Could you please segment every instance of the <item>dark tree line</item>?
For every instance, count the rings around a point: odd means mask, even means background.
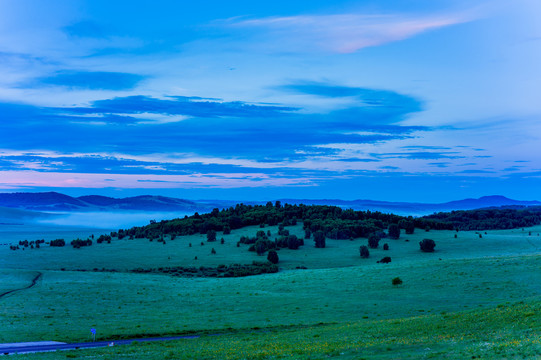
[[[324,239],[349,239],[361,237],[368,237],[372,234],[385,234],[384,230],[388,229],[390,238],[398,238],[402,228],[406,234],[412,234],[415,228],[441,230],[479,230],[502,229],[525,227],[541,224],[541,207],[532,207],[521,209],[498,208],[440,213],[416,218],[378,212],[346,210],[336,206],[294,205],[269,202],[265,205],[247,205],[241,204],[222,210],[216,209],[206,214],[195,214],[191,216],[158,222],[153,221],[147,226],[120,229],[116,232],[111,233],[111,237],[145,238],[163,240],[165,235],[169,235],[171,239],[181,235],[208,234],[208,241],[215,241],[216,231],[226,234],[243,227],[257,225],[261,227],[280,225],[279,236],[286,238],[290,235],[285,227],[302,221],[305,232],[304,238],[308,239],[313,236],[317,247],[325,247]],[[108,237],[102,240],[109,242]]]
[[[528,207],[520,209],[499,208],[489,209],[483,209],[463,211],[442,212],[420,218],[415,219],[415,227],[424,228],[429,225],[431,229],[440,230],[440,229],[453,230],[486,230],[507,229],[528,227],[541,224],[541,207]]]

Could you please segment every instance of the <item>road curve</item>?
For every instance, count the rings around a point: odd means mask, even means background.
[[[62,343],[42,345],[41,344],[17,346],[16,344],[9,344],[10,346],[3,347],[0,343],[0,355],[18,354],[36,352],[45,352],[61,350],[72,350],[88,348],[92,348],[132,344],[134,342],[143,342],[164,341],[184,339],[192,339],[199,338],[199,335],[189,335],[185,336],[163,337],[131,339],[125,340],[103,341],[80,343],[74,343],[70,344]]]
[[[41,278],[43,274],[41,272],[37,272],[37,274],[32,281],[33,282],[29,285],[25,287],[8,291],[0,294],[0,298],[12,293],[24,290],[31,288],[36,285],[37,281]]]

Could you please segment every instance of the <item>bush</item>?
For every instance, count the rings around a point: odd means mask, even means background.
[[[314,233],[314,237],[315,247],[318,248],[325,248],[326,246],[325,234],[321,231],[317,231]]]
[[[434,249],[436,245],[433,239],[423,239],[420,243],[419,241],[421,251],[426,252],[434,252]]]
[[[387,256],[387,257],[382,258],[381,260],[377,261],[377,263],[382,263],[386,264],[391,262],[391,258]]]
[[[388,234],[391,239],[398,239],[400,236],[400,227],[397,225],[399,224],[390,224],[388,230]]]
[[[404,282],[398,277],[396,277],[392,279],[392,285],[400,285]]]
[[[63,239],[55,239],[57,240],[53,240],[50,242],[50,246],[55,247],[61,247],[65,246],[65,240]]]
[[[378,248],[379,244],[380,239],[381,240],[380,236],[374,233],[372,234],[370,234],[368,238],[368,246],[373,249],[374,249]]]
[[[296,250],[301,246],[301,242],[297,237],[296,235],[289,235],[288,238],[288,246],[286,246],[290,249]]]
[[[212,242],[216,241],[216,231],[212,230],[208,230],[206,236],[207,234],[207,240],[208,242]]]
[[[363,258],[368,258],[369,256],[369,250],[367,246],[362,245],[359,249],[360,251],[360,257]]]
[[[269,251],[267,256],[267,260],[273,264],[277,264],[279,262],[279,258],[277,252],[274,250],[270,250],[272,251]]]

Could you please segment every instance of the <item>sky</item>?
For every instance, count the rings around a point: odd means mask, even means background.
[[[521,200],[541,199],[541,3],[537,0],[453,0],[221,1],[115,0],[0,0],[0,192],[57,191],[76,196],[94,194],[118,197],[152,194],[194,199],[266,200],[282,198],[313,199],[368,199],[394,201],[440,202],[498,194]]]

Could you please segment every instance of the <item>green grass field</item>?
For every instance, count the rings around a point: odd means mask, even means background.
[[[225,242],[207,243],[204,235],[181,237],[163,244],[146,240],[115,240],[110,244],[96,244],[88,248],[74,249],[70,247],[11,251],[8,246],[0,246],[0,292],[27,286],[38,270],[44,274],[35,287],[0,298],[0,342],[52,340],[69,342],[90,340],[90,327],[96,327],[100,339],[128,338],[137,336],[168,335],[194,332],[226,334],[191,340],[65,353],[56,356],[117,359],[127,358],[260,359],[284,358],[317,359],[330,355],[353,359],[442,358],[462,358],[481,355],[485,358],[534,358],[541,355],[540,335],[541,273],[541,227],[482,232],[482,239],[474,232],[459,232],[456,240],[452,231],[419,231],[396,240],[384,239],[367,260],[359,257],[359,246],[367,243],[366,239],[344,240],[327,240],[327,249],[315,249],[311,240],[298,250],[280,250],[280,273],[242,278],[179,278],[166,275],[80,271],[74,269],[112,268],[120,270],[166,266],[204,266],[233,263],[248,263],[262,258],[247,250],[247,245],[235,246],[240,235],[254,235],[258,226],[235,231],[224,237]],[[418,242],[424,238],[434,239],[437,244],[435,253],[420,253]],[[391,264],[376,264],[382,256],[392,256]],[[51,354],[34,354],[23,358],[56,358]],[[403,281],[403,285],[393,286],[390,281],[398,275]],[[302,226],[289,227],[291,233],[302,235]],[[390,251],[380,249],[385,242],[389,243]],[[274,236],[276,227],[266,227]],[[294,270],[298,266],[306,266],[307,270]],[[214,246],[218,254],[209,253]]]

